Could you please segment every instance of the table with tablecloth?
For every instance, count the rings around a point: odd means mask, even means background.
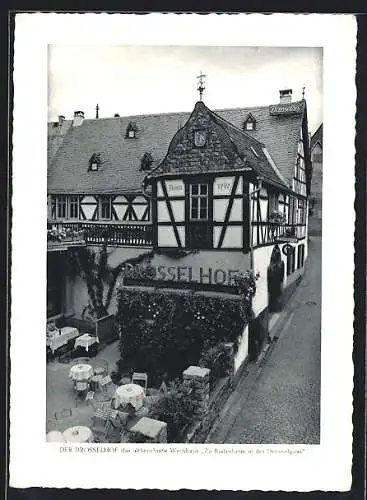
[[[95,336],[92,336],[88,334],[83,334],[76,339],[74,345],[74,349],[78,349],[76,348],[81,347],[83,348],[88,352],[90,346],[95,345],[93,344],[99,343],[99,339]]]
[[[51,335],[50,331],[46,339],[46,345],[49,346],[53,354],[55,350],[67,344],[69,340],[71,340],[79,336],[79,332],[77,328],[73,327],[67,327],[67,326],[54,331]]]
[[[69,377],[73,379],[75,381],[83,381],[88,380],[92,377],[94,373],[93,368],[91,365],[82,363],[73,366],[70,368]]]
[[[114,406],[116,409],[120,406],[125,406],[129,403],[134,407],[136,411],[142,408],[144,402],[145,396],[143,388],[139,385],[135,384],[127,384],[120,386],[116,389],[114,397]]]
[[[63,435],[66,442],[84,443],[88,443],[93,442],[93,435],[92,430],[85,426],[75,426],[69,428],[64,431]]]
[[[56,431],[51,431],[47,433],[46,437],[46,441],[49,442],[65,442],[65,439],[63,433],[55,430]]]

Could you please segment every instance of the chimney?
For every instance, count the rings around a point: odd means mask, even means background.
[[[84,112],[82,111],[75,111],[74,113],[73,126],[79,126],[82,124],[84,117]]]
[[[63,123],[65,119],[65,116],[63,115],[59,115],[58,118],[58,126],[62,126]]]
[[[284,104],[285,103],[291,103],[292,101],[292,89],[285,89],[279,91],[280,97],[280,103]]]

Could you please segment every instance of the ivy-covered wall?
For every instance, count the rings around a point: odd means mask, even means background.
[[[232,342],[236,345],[251,314],[249,302],[243,296],[235,295],[221,296],[187,293],[177,290],[157,290],[150,288],[131,288],[122,286],[118,292],[117,322],[121,332],[121,354],[122,364],[137,371],[146,371],[157,376],[167,374],[170,379],[177,377],[188,366],[197,364],[204,350],[221,342]]]

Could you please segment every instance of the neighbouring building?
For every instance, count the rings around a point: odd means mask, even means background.
[[[322,190],[323,156],[323,124],[321,124],[311,138],[311,150],[312,172],[312,177],[310,199],[310,209],[309,232],[310,235],[321,235],[322,231]]]
[[[235,293],[234,278],[236,274],[252,269],[257,278],[253,307],[256,319],[244,329],[236,360],[236,370],[252,351],[257,353],[268,332],[269,313],[281,306],[281,298],[302,276],[307,255],[308,206],[311,178],[311,163],[306,100],[292,102],[292,90],[281,90],[279,103],[260,107],[211,110],[199,100],[191,113],[170,113],[123,117],[86,119],[81,111],[77,112],[59,142],[52,138],[49,154],[48,183],[48,227],[53,241],[48,241],[48,273],[47,296],[49,317],[66,313],[81,317],[91,299],[91,284],[86,275],[73,272],[73,248],[89,248],[98,256],[102,248],[107,249],[107,265],[114,271],[125,262],[147,264],[155,271],[151,277],[139,275],[129,281],[129,286],[172,287],[208,293]],[[105,298],[109,313],[114,313],[114,280],[99,293]],[[50,126],[53,135],[61,123]],[[93,271],[99,273],[98,262]]]

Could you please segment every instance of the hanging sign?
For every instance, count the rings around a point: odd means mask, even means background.
[[[283,246],[282,251],[285,256],[287,256],[293,253],[294,249],[294,247],[288,243],[287,243]]]

